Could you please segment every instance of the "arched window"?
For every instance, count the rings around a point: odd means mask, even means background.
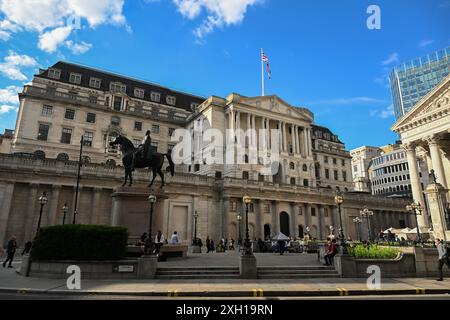
[[[106,164],[107,166],[112,168],[116,167],[116,161],[112,159],[108,159],[106,162]]]
[[[306,164],[304,164],[303,167],[302,166],[304,172],[307,172],[308,170],[308,168]]]
[[[58,153],[56,160],[59,161],[68,161],[69,159],[69,157],[67,153],[60,153],[59,155]]]
[[[116,116],[112,116],[111,119],[111,124],[115,126],[119,126],[120,124],[120,118]]]
[[[245,163],[248,164],[249,162],[249,157],[247,154],[243,157],[245,158]]]
[[[33,154],[33,158],[36,159],[40,159],[42,160],[46,158],[46,155],[44,151],[40,150],[36,150]]]
[[[87,164],[91,163],[91,158],[88,156],[83,156],[82,159],[82,164]]]
[[[289,164],[289,168],[292,170],[296,169],[295,168],[295,166],[294,162],[290,162]]]

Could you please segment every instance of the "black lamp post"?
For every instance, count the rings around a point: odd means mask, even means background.
[[[40,211],[37,228],[36,233],[37,234],[38,234],[40,229],[42,216],[43,210],[44,205],[48,203],[48,199],[46,193],[47,192],[43,192],[42,196],[40,196],[38,202],[39,200],[40,206]]]
[[[247,196],[244,196],[243,199],[244,204],[245,202],[246,208],[246,236],[244,244],[244,254],[247,255],[251,255],[253,254],[249,237],[249,233],[248,218],[249,205],[252,201],[251,197]]]
[[[366,217],[367,219],[368,237],[368,241],[371,241],[371,232],[370,221],[370,217],[374,215],[373,211],[369,210],[368,208],[364,208],[364,209],[360,211],[360,213],[362,217]]]
[[[241,223],[242,217],[240,213],[239,212],[237,216],[238,224],[238,245],[241,245],[242,244],[241,229]]]
[[[361,231],[360,226],[361,228],[362,219],[359,217],[355,217],[353,220],[353,221],[355,224],[356,228],[357,236],[360,242],[361,241],[362,241],[361,235]]]
[[[340,222],[340,225],[339,236],[341,240],[342,252],[343,254],[347,254],[346,242],[344,233],[342,219],[341,206],[344,200],[342,195],[339,193],[337,193],[334,200],[335,200],[335,202],[338,206],[338,210]]]
[[[82,156],[84,141],[84,135],[81,136],[80,145],[80,149],[77,174],[76,190],[75,197],[75,201],[73,217],[73,224],[77,223],[76,222],[76,217],[78,213],[77,210],[78,206],[79,186],[81,175],[80,175],[82,164]]]
[[[157,199],[155,195],[149,195],[148,200],[150,204],[150,210],[148,236],[146,242],[145,249],[145,253],[150,255],[153,254],[153,246],[152,227],[152,221],[154,205]]]
[[[197,236],[197,223],[198,215],[197,211],[195,211],[193,216],[194,218],[194,238],[192,242],[193,247],[198,245]]]
[[[407,205],[406,208],[407,211],[413,212],[415,216],[415,220],[417,229],[417,234],[419,242],[422,242],[421,233],[420,235],[420,230],[417,217],[418,215],[422,215],[422,212],[423,210],[419,202],[417,205],[414,201],[411,205]]]
[[[62,208],[63,214],[63,218],[62,225],[66,224],[65,223],[66,215],[68,210],[68,206],[67,203],[65,203]]]

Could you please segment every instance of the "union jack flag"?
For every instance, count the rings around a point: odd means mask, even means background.
[[[262,53],[262,60],[265,64],[266,62],[266,67],[269,79],[271,79],[271,71],[268,58],[267,57],[265,53],[263,51]]]

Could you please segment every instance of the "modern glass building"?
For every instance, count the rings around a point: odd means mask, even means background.
[[[450,47],[431,53],[426,56],[404,63],[394,68],[390,76],[390,84],[396,120],[400,118],[416,105],[415,104],[428,93],[450,73]]]

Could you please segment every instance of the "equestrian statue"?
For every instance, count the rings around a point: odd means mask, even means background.
[[[153,152],[151,144],[151,138],[149,129],[146,133],[141,145],[136,148],[130,140],[120,134],[114,141],[110,142],[110,146],[120,145],[122,156],[122,160],[125,171],[125,180],[122,186],[125,186],[129,178],[130,179],[129,186],[132,186],[133,181],[132,174],[135,168],[152,168],[153,176],[151,182],[147,187],[152,187],[157,174],[161,177],[161,184],[160,188],[164,188],[164,173],[161,171],[166,157],[169,163],[169,167],[166,169],[173,177],[175,168],[170,153],[162,154]]]

